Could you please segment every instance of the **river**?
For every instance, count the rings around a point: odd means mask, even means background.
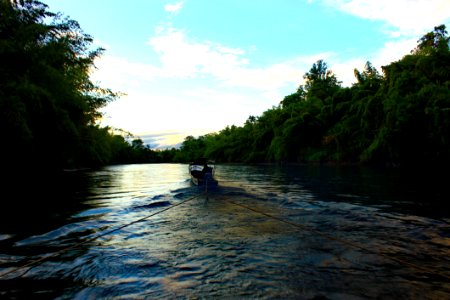
[[[450,212],[447,204],[450,198],[446,180],[428,173],[330,166],[216,165],[217,186],[206,189],[191,185],[186,164],[111,165],[97,170],[67,172],[57,181],[38,188],[23,187],[2,197],[2,203],[14,203],[3,207],[0,216],[0,297],[8,299],[328,299],[450,299]]]

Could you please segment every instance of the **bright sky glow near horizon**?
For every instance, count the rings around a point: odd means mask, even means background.
[[[107,0],[40,0],[48,5],[51,12],[59,12],[79,22],[84,32],[93,36],[95,45],[107,49],[96,63],[97,70],[92,74],[92,81],[103,87],[126,94],[104,108],[105,118],[100,125],[123,129],[139,137],[153,149],[171,147],[181,143],[187,135],[197,136],[219,131],[230,125],[242,126],[250,115],[259,116],[273,106],[277,106],[284,97],[295,92],[303,80],[303,76],[317,60],[323,59],[345,87],[354,83],[353,69],[364,69],[365,62],[370,61],[381,73],[381,67],[401,58],[417,46],[417,40],[436,26],[445,24],[450,31],[450,0],[181,0],[135,0],[131,1]]]

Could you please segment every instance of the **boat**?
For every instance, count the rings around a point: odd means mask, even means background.
[[[189,172],[191,176],[191,180],[193,184],[198,185],[204,185],[211,186],[219,184],[214,177],[215,173],[215,166],[213,161],[204,158],[200,158],[189,164]]]

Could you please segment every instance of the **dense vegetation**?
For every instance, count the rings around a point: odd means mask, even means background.
[[[116,134],[108,127],[102,128],[95,124],[101,116],[98,110],[117,98],[118,94],[92,83],[89,77],[90,72],[94,67],[94,61],[104,50],[100,48],[91,50],[92,37],[84,33],[77,22],[50,12],[45,4],[33,0],[21,1],[0,0],[0,126],[3,135],[0,156],[2,167],[8,171],[21,169],[58,170],[68,168],[103,165],[113,163],[147,161],[159,161],[160,155],[144,146],[141,140],[135,139],[130,135]]]
[[[357,82],[350,87],[342,87],[339,81],[323,60],[318,60],[304,76],[305,84],[300,86],[296,92],[285,97],[277,107],[273,107],[258,117],[250,116],[242,127],[229,126],[218,133],[197,137],[188,137],[183,143],[177,158],[184,161],[200,156],[210,157],[223,162],[317,162],[368,163],[380,165],[448,165],[450,161],[450,64],[449,38],[444,24],[435,28],[420,39],[416,48],[400,60],[382,67],[382,76],[368,61],[362,71],[355,69],[354,72]]]
[[[45,4],[32,0],[0,0],[0,124],[3,134],[0,156],[2,166],[8,170],[34,169],[39,170],[60,170],[66,168],[90,167],[116,163],[187,162],[199,157],[208,157],[219,162],[330,162],[371,163],[385,165],[433,164],[448,165],[450,161],[450,61],[449,38],[444,24],[419,39],[417,47],[398,61],[382,67],[382,75],[368,61],[363,71],[354,69],[357,82],[350,87],[344,87],[323,60],[318,60],[304,76],[305,82],[296,92],[285,97],[278,106],[270,108],[260,116],[250,116],[243,126],[229,126],[219,132],[197,137],[187,136],[180,149],[153,151],[138,138],[96,124],[101,116],[99,110],[118,97],[117,93],[94,84],[89,77],[95,61],[103,52],[102,48],[92,49],[92,37],[84,33],[77,22],[50,12]]]

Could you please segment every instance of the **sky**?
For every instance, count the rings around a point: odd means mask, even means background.
[[[285,96],[292,94],[304,83],[303,75],[321,58],[346,87],[355,82],[354,69],[362,70],[368,60],[381,72],[381,67],[398,60],[415,48],[420,37],[443,23],[450,32],[450,0],[180,0],[42,0],[51,12],[60,12],[79,23],[83,31],[94,38],[93,46],[105,48],[105,52],[96,61],[91,80],[101,86],[124,94],[101,110],[105,114],[100,124],[132,133],[153,149],[162,149],[180,146],[186,136],[199,136],[220,131],[229,125],[242,126],[249,116],[261,116],[263,112],[279,104]]]

